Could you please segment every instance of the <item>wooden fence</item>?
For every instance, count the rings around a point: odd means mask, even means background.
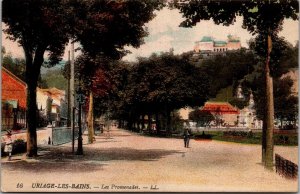
[[[277,154],[275,154],[275,163],[276,173],[277,173],[282,176],[289,179],[297,179],[298,177],[298,165],[286,159],[285,159],[281,156]]]

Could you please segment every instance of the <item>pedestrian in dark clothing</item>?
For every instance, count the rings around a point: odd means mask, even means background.
[[[191,134],[190,130],[186,128],[185,130],[184,128],[184,134],[183,135],[184,141],[184,145],[187,149],[189,147],[189,143]]]

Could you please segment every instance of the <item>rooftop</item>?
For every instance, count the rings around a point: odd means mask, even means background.
[[[227,114],[239,114],[239,109],[238,109],[234,107],[230,104],[227,102],[206,102],[204,106],[203,106],[201,110],[206,111],[208,111],[212,113]]]
[[[203,36],[201,40],[198,42],[214,42],[216,44],[227,44],[227,42],[240,42],[240,37],[233,35],[229,34],[227,37],[227,41],[219,41],[213,40],[215,39],[211,36]]]
[[[55,98],[59,99],[64,98],[65,94],[65,91],[64,90],[60,90],[54,87],[53,88],[49,88],[45,89],[37,88],[37,90],[42,92],[45,93],[46,93],[52,97],[50,98]]]
[[[203,36],[201,40],[199,41],[202,42],[213,42],[213,38],[210,36]]]

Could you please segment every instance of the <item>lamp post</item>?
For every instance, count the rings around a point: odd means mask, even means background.
[[[79,105],[78,116],[79,114],[78,121],[79,128],[78,137],[78,145],[76,155],[83,155],[83,153],[82,134],[81,117],[81,107],[84,102],[84,95],[81,89],[81,87],[79,87],[79,89],[77,91],[78,97],[77,95],[78,107]]]

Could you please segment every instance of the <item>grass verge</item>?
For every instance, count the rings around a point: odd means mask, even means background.
[[[215,131],[210,131],[212,132],[204,132],[205,136],[210,136],[212,140],[224,141],[240,143],[247,144],[261,144],[262,140],[262,133],[260,132],[248,134],[247,135],[236,133],[227,133]],[[298,135],[296,134],[274,134],[274,145],[294,146],[298,146]],[[203,132],[199,133],[193,134],[197,137],[203,137]]]

